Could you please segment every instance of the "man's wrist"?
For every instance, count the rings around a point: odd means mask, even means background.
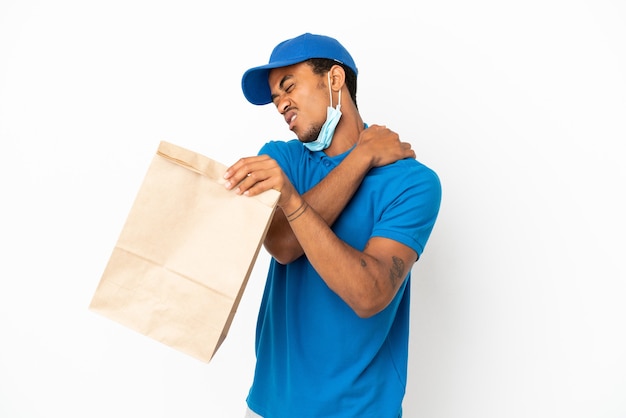
[[[306,202],[304,198],[300,195],[296,194],[296,195],[289,198],[285,204],[281,205],[281,209],[282,209],[286,217],[288,217],[295,213],[304,206]]]
[[[372,154],[368,153],[366,145],[362,145],[358,143],[353,151],[346,157],[347,161],[351,156],[353,160],[353,164],[356,164],[358,168],[363,169],[365,173],[375,166],[374,156]]]

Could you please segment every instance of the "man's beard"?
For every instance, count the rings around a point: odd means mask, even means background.
[[[314,142],[319,137],[322,127],[322,125],[313,125],[309,127],[309,128],[303,135],[299,136],[299,140],[303,143],[307,143]]]

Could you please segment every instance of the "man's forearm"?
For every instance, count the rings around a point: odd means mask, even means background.
[[[415,251],[407,246],[393,240],[381,237],[372,237],[361,252],[339,239],[326,223],[302,197],[295,196],[283,206],[292,229],[313,267],[328,286],[333,291],[359,316],[365,318],[376,314],[386,307],[394,297],[417,258]]]
[[[352,152],[318,184],[303,195],[307,203],[320,215],[327,225],[332,226],[359,187],[363,179],[369,170],[371,162],[368,158],[362,156],[357,152]],[[279,263],[286,264],[298,258],[303,254],[303,250],[290,227],[282,210],[277,210],[265,240],[265,248]]]

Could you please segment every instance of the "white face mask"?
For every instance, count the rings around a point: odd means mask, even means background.
[[[327,109],[327,118],[321,129],[320,133],[315,141],[303,144],[311,151],[320,151],[329,147],[331,143],[334,133],[336,127],[342,114],[340,109],[341,107],[341,90],[339,90],[338,103],[337,107],[333,109],[332,102],[332,90],[330,84],[330,72],[328,72],[328,81],[330,97],[330,105]]]

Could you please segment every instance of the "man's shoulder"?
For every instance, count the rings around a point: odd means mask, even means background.
[[[376,170],[388,175],[395,174],[399,172],[404,173],[404,176],[409,175],[417,175],[430,177],[438,179],[437,174],[434,169],[428,166],[419,160],[412,158],[406,158],[385,166],[379,167]]]
[[[301,154],[305,149],[302,145],[299,140],[295,139],[289,140],[271,140],[265,143],[259,152],[259,154],[269,154],[271,157],[275,154],[292,154]]]
[[[299,150],[304,148],[301,142],[297,139],[291,139],[287,140],[270,140],[263,145],[263,148],[270,147],[268,148],[285,149],[297,149]]]
[[[378,187],[383,183],[385,186],[385,193],[401,195],[406,193],[419,195],[423,197],[428,196],[433,199],[440,199],[441,191],[441,184],[439,176],[433,169],[416,159],[409,158],[398,161],[394,163],[371,170],[366,179],[366,180],[371,187]]]

